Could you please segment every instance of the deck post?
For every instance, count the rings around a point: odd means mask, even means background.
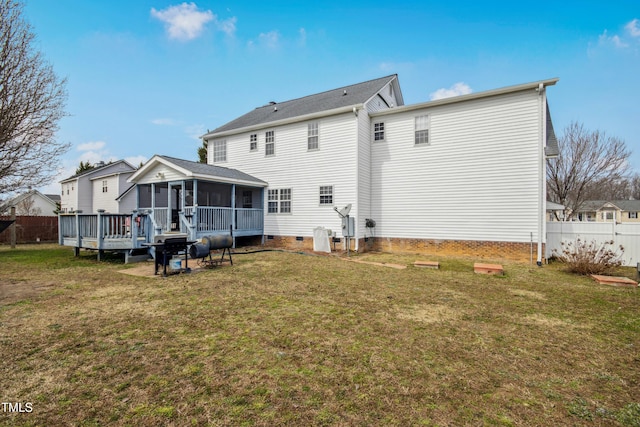
[[[131,230],[130,230],[132,242],[132,248],[135,248],[134,249],[138,247],[138,224],[136,220],[138,217],[138,212],[136,209],[132,210],[131,221]]]
[[[103,209],[98,209],[97,212],[97,231],[96,229],[97,237],[96,235],[97,240],[97,244],[99,251],[99,255],[98,260],[100,260],[100,252],[103,249],[104,245],[103,224],[104,218],[102,215],[106,211]]]
[[[76,256],[80,255],[79,254],[79,250],[82,246],[82,239],[80,231],[80,221],[79,216],[82,212],[82,210],[79,210],[75,211],[76,232]]]
[[[232,230],[236,230],[236,225],[237,227],[236,220],[237,211],[236,208],[236,185],[232,183],[231,190],[231,202],[232,210],[231,215],[232,213],[231,224],[231,228],[233,239],[233,248],[235,249],[236,245],[235,244],[235,236]]]

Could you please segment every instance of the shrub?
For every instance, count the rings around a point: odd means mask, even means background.
[[[583,275],[598,274],[605,274],[610,272],[621,265],[622,261],[621,257],[624,251],[624,247],[620,246],[616,249],[613,248],[614,241],[606,241],[600,244],[593,240],[588,242],[579,238],[572,242],[562,242],[562,253],[558,253],[554,249],[553,256],[561,262],[566,263],[570,272]]]

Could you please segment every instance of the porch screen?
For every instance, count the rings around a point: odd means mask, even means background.
[[[198,187],[197,202],[199,206],[208,206],[231,207],[231,187],[230,185],[198,181]]]

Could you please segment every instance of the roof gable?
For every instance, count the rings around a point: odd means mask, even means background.
[[[174,169],[186,177],[209,179],[215,181],[233,183],[243,183],[261,186],[267,186],[266,182],[238,170],[181,159],[162,155],[155,155],[129,178],[127,182],[139,182],[143,176],[147,175],[151,171],[159,164],[165,165]]]
[[[249,127],[286,119],[337,109],[343,107],[354,106],[364,104],[390,83],[397,79],[397,75],[393,75],[335,89],[283,102],[275,102],[259,107],[236,119],[231,121],[204,135],[205,138],[220,133]],[[402,97],[399,91],[399,85],[394,88],[397,93],[397,100],[401,101]]]
[[[119,160],[114,162],[113,162],[84,171],[78,174],[75,174],[59,182],[62,183],[76,179],[81,177],[93,175],[99,172],[105,175],[118,172],[129,171],[134,171],[137,169],[125,160]]]

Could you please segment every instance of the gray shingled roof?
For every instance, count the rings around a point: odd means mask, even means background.
[[[95,166],[90,169],[82,171],[81,173],[75,174],[58,182],[62,183],[85,175],[93,174],[100,171],[108,168],[119,163],[124,163],[133,168],[133,172],[136,169],[125,160],[118,160],[116,161],[110,162],[100,166]]]
[[[196,175],[200,175],[223,178],[233,180],[252,182],[259,184],[267,185],[267,182],[235,169],[228,168],[191,161],[162,155],[158,155],[159,158],[162,158],[171,163],[179,167],[190,171]]]
[[[550,157],[554,157],[559,155],[560,153],[558,142],[554,131],[550,113],[549,108],[547,102],[547,116],[546,120],[547,134],[547,138],[545,150],[545,154]]]
[[[396,74],[332,90],[287,101],[270,104],[260,107],[210,132],[212,134],[223,132],[295,117],[364,103],[372,97],[397,76]]]
[[[629,212],[640,212],[640,200],[609,200],[611,201],[603,200],[588,200],[583,203],[579,210],[581,212],[585,212],[596,211],[602,208],[606,203],[610,203],[621,209],[622,211]]]

